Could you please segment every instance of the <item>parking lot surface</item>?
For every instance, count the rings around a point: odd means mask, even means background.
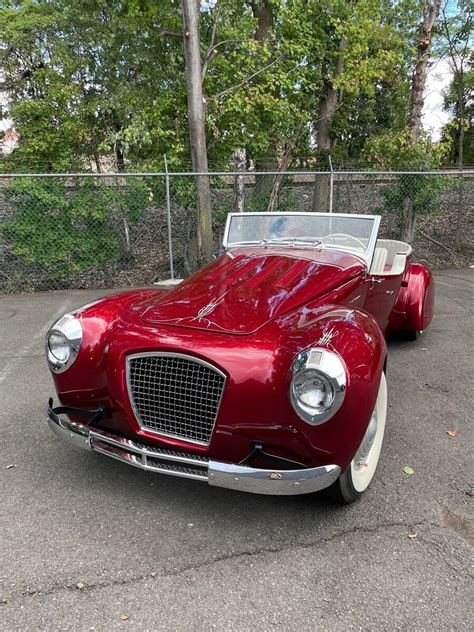
[[[55,392],[43,354],[43,337],[50,323],[63,313],[103,294],[100,290],[0,297],[0,625],[3,630],[464,630],[472,629],[472,504],[473,329],[473,302],[474,270],[438,271],[435,321],[417,342],[390,341],[388,370],[389,406],[385,441],[376,477],[363,497],[352,506],[339,507],[320,494],[296,497],[265,497],[212,488],[203,483],[140,471],[105,457],[75,450],[52,435],[45,421],[46,400]],[[406,466],[412,467],[414,474],[403,473]]]

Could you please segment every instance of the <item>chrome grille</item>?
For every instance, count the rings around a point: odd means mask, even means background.
[[[204,444],[209,443],[219,408],[225,382],[225,375],[204,361],[182,355],[165,352],[130,356],[127,361],[127,380],[130,399],[139,424],[145,429],[161,434]]]

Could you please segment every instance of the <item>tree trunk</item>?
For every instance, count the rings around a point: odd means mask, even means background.
[[[278,169],[278,165],[276,157],[276,148],[275,151],[275,158],[271,158],[263,160],[257,160],[255,163],[255,170],[264,175],[257,175],[255,180],[254,197],[260,202],[262,206],[266,206],[268,198],[273,186],[275,176],[270,174],[266,175],[265,172],[276,172]],[[259,208],[255,210],[264,210],[264,208]]]
[[[420,38],[417,45],[417,55],[412,77],[411,95],[410,102],[410,120],[409,125],[411,138],[413,142],[418,142],[422,128],[421,120],[424,103],[424,93],[426,82],[429,58],[430,58],[430,48],[432,37],[432,30],[437,17],[440,11],[441,0],[434,0],[426,14],[420,32]]]
[[[333,81],[326,81],[323,96],[319,104],[317,117],[316,130],[317,149],[319,154],[329,152],[332,146],[331,128],[338,101],[338,94],[333,85]],[[329,199],[330,175],[316,175],[314,183],[312,211],[317,212],[328,212],[329,208]],[[339,42],[338,49],[339,55],[336,64],[334,79],[343,72],[344,64],[342,55],[347,47],[348,43],[345,38],[341,38]]]
[[[413,203],[412,199],[408,196],[403,199],[401,234],[400,235],[401,241],[411,244],[414,238],[416,223],[416,213],[414,212]]]
[[[249,3],[251,7],[253,15],[257,20],[257,27],[254,35],[254,39],[261,44],[270,43],[274,18],[270,0],[250,0]]]
[[[94,140],[91,140],[91,151],[96,167],[98,173],[102,172],[101,171],[100,157],[98,151],[97,146]]]
[[[299,139],[304,123],[303,119],[294,134],[292,142],[288,145],[278,168],[279,174],[275,176],[266,211],[271,212],[274,210],[278,200],[283,176],[286,171],[287,171],[293,155],[294,150]]]
[[[233,206],[232,208],[233,212],[241,213],[245,211],[245,180],[244,176],[234,176],[234,193]],[[234,150],[234,171],[244,171],[246,164],[246,150],[242,148]]]
[[[254,17],[257,21],[257,25],[254,35],[254,39],[263,48],[266,44],[269,48],[273,48],[272,41],[272,32],[274,20],[273,12],[270,0],[247,0],[250,6]],[[261,175],[256,177],[254,193],[254,197],[263,202],[269,196],[273,186],[274,180],[274,176],[270,175]],[[277,160],[277,148],[271,145],[269,153],[272,154],[267,158],[256,160],[255,165],[256,172],[277,171],[278,167]]]
[[[120,144],[116,139],[114,148],[115,150],[115,163],[117,172],[123,172],[125,169],[124,155],[121,148]]]
[[[458,166],[461,171],[463,167],[464,145],[465,128],[464,127],[465,105],[464,100],[464,74],[461,68],[461,72],[458,73],[457,82],[458,117],[459,125],[458,152]]]
[[[269,201],[267,207],[267,212],[271,212],[275,210],[277,203],[281,186],[281,183],[283,175],[287,170],[290,160],[291,160],[292,150],[288,150],[285,154],[283,158],[279,167],[280,174],[274,177],[274,181],[272,189],[270,194]]]
[[[432,30],[436,19],[440,11],[441,0],[434,0],[425,15],[424,19],[420,32],[420,38],[417,45],[417,55],[412,77],[410,100],[410,108],[409,131],[411,142],[415,143],[419,141],[422,129],[422,125],[421,121],[424,102],[424,92],[426,84],[427,72],[430,53],[430,48],[432,37]],[[413,201],[410,196],[404,198],[402,205],[401,240],[412,244],[414,239],[416,220],[416,210]]]
[[[205,129],[205,112],[201,78],[202,74],[200,51],[200,0],[182,0],[184,32],[184,46],[186,66],[187,97],[188,103],[188,125],[193,171],[203,173],[208,173],[207,151]],[[195,176],[197,216],[198,220],[197,241],[200,263],[206,263],[212,259],[213,243],[211,205],[209,176]]]

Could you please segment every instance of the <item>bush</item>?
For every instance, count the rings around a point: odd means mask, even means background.
[[[104,268],[108,262],[117,260],[121,251],[122,240],[119,219],[131,224],[139,221],[148,203],[148,189],[142,181],[132,180],[122,187],[111,186],[91,178],[69,184],[59,180],[27,178],[14,180],[4,191],[7,202],[14,211],[14,218],[3,226],[0,237],[9,246],[10,252],[24,262],[41,267],[53,281],[63,282],[73,274],[91,269]]]

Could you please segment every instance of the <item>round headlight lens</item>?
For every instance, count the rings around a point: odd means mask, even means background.
[[[71,314],[66,314],[54,324],[47,334],[46,339],[46,349],[48,362],[52,370],[56,373],[60,373],[66,370],[74,361],[79,351],[82,340],[82,327],[80,319]]]
[[[317,425],[325,422],[335,414],[342,404],[344,399],[347,380],[345,368],[339,356],[334,352],[324,348],[315,347],[301,352],[294,360],[292,367],[292,376],[290,390],[290,399],[295,411],[302,420],[312,425]]]
[[[334,389],[329,380],[322,374],[314,370],[309,370],[300,372],[295,378],[293,384],[294,393],[297,398],[303,405],[316,411],[323,411],[329,409],[334,400]]]
[[[63,333],[56,331],[52,331],[48,339],[48,346],[49,350],[54,357],[60,362],[67,362],[71,352],[70,342]]]

